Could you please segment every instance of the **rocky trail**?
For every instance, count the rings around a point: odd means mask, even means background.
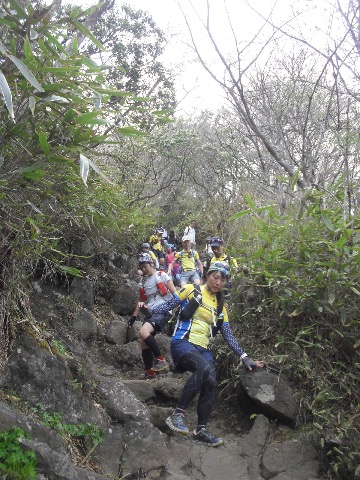
[[[190,437],[180,437],[169,430],[164,421],[173,410],[187,374],[166,373],[153,380],[144,380],[140,348],[136,333],[141,323],[136,321],[135,328],[129,331],[126,322],[136,298],[135,284],[128,276],[112,268],[112,275],[103,275],[103,285],[94,292],[94,282],[90,279],[75,279],[68,292],[61,287],[33,282],[33,294],[31,298],[31,310],[37,326],[27,324],[13,346],[13,350],[6,367],[0,374],[0,431],[19,425],[30,437],[21,441],[23,448],[35,450],[38,463],[37,480],[119,479],[220,480],[320,480],[317,453],[310,440],[297,429],[273,420],[276,410],[282,418],[296,415],[295,411],[289,412],[289,395],[294,396],[292,391],[286,391],[287,385],[279,389],[286,397],[280,399],[276,390],[283,380],[273,373],[271,382],[266,384],[261,371],[250,378],[246,388],[259,404],[259,413],[251,419],[242,410],[236,400],[230,403],[219,390],[217,404],[209,424],[209,431],[224,438],[224,445],[214,448],[194,443]],[[103,442],[96,446],[89,445],[82,457],[54,430],[45,425],[29,410],[37,404],[50,413],[58,412],[64,423],[88,423],[98,426],[104,433]],[[171,358],[169,353],[170,337],[162,333],[157,337],[167,359]],[[186,424],[195,427],[196,414],[193,406],[186,415]],[[255,375],[259,375],[259,385],[254,384]]]

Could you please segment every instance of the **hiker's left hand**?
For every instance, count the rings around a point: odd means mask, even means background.
[[[137,318],[138,317],[133,315],[128,321],[127,324],[129,328],[131,328],[133,324],[137,319]]]

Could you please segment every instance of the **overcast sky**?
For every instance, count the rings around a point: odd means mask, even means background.
[[[195,53],[186,46],[190,43],[189,35],[183,15],[178,5],[179,2],[189,21],[197,43],[210,65],[215,66],[215,57],[212,58],[212,49],[197,17],[197,12],[201,18],[205,19],[206,0],[193,0],[192,4],[196,7],[196,13],[189,0],[132,0],[125,1],[116,0],[118,5],[126,3],[137,9],[148,11],[157,25],[163,30],[170,41],[162,61],[177,73],[176,85],[177,91],[177,101],[181,100],[179,108],[180,113],[189,115],[203,108],[212,109],[218,108],[224,101],[221,89],[216,84],[195,58]],[[271,20],[278,25],[292,17],[292,28],[297,32],[306,32],[307,38],[311,39],[319,35],[319,31],[327,29],[327,20],[330,10],[329,4],[334,2],[325,0],[209,0],[210,8],[210,24],[215,38],[225,53],[234,52],[234,34],[236,35],[240,48],[244,47],[260,29],[264,22],[261,16],[266,17],[270,16]],[[260,38],[254,42],[255,50],[260,48],[261,42],[271,34],[271,28],[267,27],[262,33]],[[97,0],[71,0],[76,4],[94,4]],[[247,48],[246,53],[250,59],[252,52]],[[231,21],[234,31],[230,29],[228,17]],[[218,69],[217,72],[221,77],[222,73],[218,67],[213,67]]]

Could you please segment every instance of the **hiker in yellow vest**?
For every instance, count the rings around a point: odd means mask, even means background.
[[[185,235],[182,238],[183,249],[175,254],[173,262],[170,263],[168,270],[168,275],[171,276],[173,267],[175,262],[178,261],[180,265],[181,271],[180,282],[180,286],[182,287],[189,283],[192,283],[199,286],[201,277],[203,274],[203,266],[199,256],[198,252],[190,248],[190,244],[191,240],[189,236]]]

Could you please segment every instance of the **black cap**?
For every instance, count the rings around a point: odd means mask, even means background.
[[[210,246],[222,246],[224,243],[223,239],[219,237],[212,237],[210,242]]]

